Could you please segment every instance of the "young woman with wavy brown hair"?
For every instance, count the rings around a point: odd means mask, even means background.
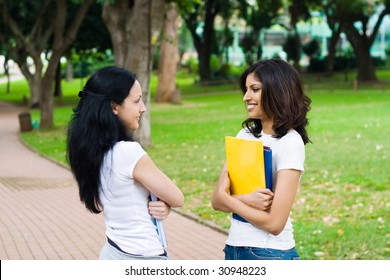
[[[212,204],[215,210],[235,213],[231,220],[231,225],[225,247],[225,259],[229,260],[248,259],[300,259],[296,249],[290,214],[304,168],[305,152],[305,145],[310,141],[306,129],[308,123],[307,114],[310,109],[311,100],[304,92],[299,73],[288,63],[279,59],[260,60],[244,71],[240,79],[240,85],[248,114],[248,118],[242,123],[243,127],[235,137],[245,139],[262,141],[264,146],[270,147],[272,151],[272,172],[273,182],[272,191],[268,189],[258,189],[251,193],[242,195],[230,195],[230,182],[227,165],[223,166],[218,183],[213,195]]]

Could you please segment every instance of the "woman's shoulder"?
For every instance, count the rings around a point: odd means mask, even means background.
[[[141,145],[138,142],[134,141],[120,141],[116,143],[113,148],[114,152],[121,151],[123,152],[128,151],[134,151],[145,152]]]
[[[112,155],[114,160],[119,164],[123,166],[134,165],[140,158],[146,154],[148,154],[146,152],[138,142],[130,141],[120,141],[115,144],[112,150]]]
[[[243,128],[237,133],[236,138],[248,139],[252,139],[255,138],[251,132],[250,132],[248,128]]]
[[[302,138],[300,134],[295,130],[294,129],[290,129],[286,134],[285,136],[282,136],[288,138],[301,139],[302,141]]]
[[[280,141],[283,142],[288,143],[291,145],[304,145],[304,144],[303,140],[301,136],[296,130],[292,129],[291,129],[282,137],[281,137]]]

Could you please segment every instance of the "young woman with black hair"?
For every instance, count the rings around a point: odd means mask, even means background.
[[[79,94],[80,99],[68,127],[67,148],[67,156],[72,171],[78,183],[80,198],[88,210],[94,213],[103,212],[105,220],[107,241],[100,253],[100,259],[168,259],[167,254],[159,239],[153,219],[165,219],[170,212],[170,207],[179,207],[183,205],[184,199],[182,192],[153,162],[139,143],[133,140],[132,132],[138,128],[140,119],[146,108],[142,100],[142,92],[141,87],[134,74],[122,68],[111,66],[97,71],[87,82],[83,89]],[[160,201],[150,201],[151,193],[158,197]]]

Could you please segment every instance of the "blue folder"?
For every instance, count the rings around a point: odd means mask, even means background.
[[[264,146],[264,164],[265,174],[266,184],[266,188],[271,190],[272,192],[272,150],[268,147]]]
[[[264,153],[264,164],[265,174],[266,184],[266,188],[271,190],[272,192],[272,151],[269,147],[265,146],[263,147]],[[247,222],[248,223],[249,222],[242,217],[237,214],[233,213],[232,216],[235,219],[243,222]]]

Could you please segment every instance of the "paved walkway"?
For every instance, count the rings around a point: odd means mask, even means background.
[[[97,259],[101,248],[105,241],[103,214],[97,215],[88,212],[79,200],[77,186],[69,170],[45,158],[41,157],[23,145],[18,139],[19,128],[18,113],[22,112],[23,108],[15,107],[0,102],[0,260],[47,260],[74,260]],[[223,249],[226,238],[225,234],[172,211],[168,219],[164,221],[168,242],[168,251],[172,260],[218,260],[223,259]]]

